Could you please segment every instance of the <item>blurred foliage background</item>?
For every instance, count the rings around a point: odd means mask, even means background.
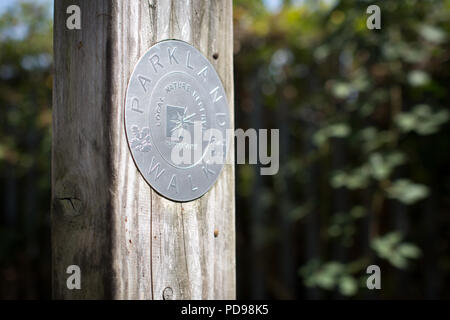
[[[236,106],[236,125],[243,128],[280,128],[280,170],[277,176],[260,176],[258,167],[237,165],[238,278],[239,296],[245,298],[450,298],[450,206],[449,153],[450,17],[450,1],[407,0],[401,1],[236,1],[234,10]],[[366,288],[366,267],[372,264],[381,266],[382,290],[372,292]],[[368,30],[366,7],[376,3],[381,9],[381,30]]]
[[[236,128],[280,128],[280,172],[274,176],[260,176],[258,166],[240,165],[236,166],[237,200],[237,262],[238,298],[308,299],[389,298],[450,298],[450,178],[449,127],[450,41],[450,0],[359,1],[341,0],[235,0],[234,4]],[[16,1],[0,14],[0,186],[1,193],[0,238],[0,298],[50,298],[50,241],[49,236],[52,58],[52,27],[51,2]],[[381,266],[382,290],[367,290],[365,269],[372,264]],[[381,7],[382,30],[368,30],[366,7],[375,3]]]
[[[50,204],[50,178],[52,73],[51,69],[52,55],[52,24],[50,4],[40,5],[29,2],[16,2],[0,14],[0,187],[0,298],[9,299],[22,298],[29,299],[50,297],[50,233],[49,226]]]

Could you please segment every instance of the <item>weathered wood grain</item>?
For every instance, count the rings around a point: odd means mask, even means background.
[[[234,166],[227,163],[213,188],[200,199],[187,203],[176,203],[163,198],[149,187],[137,170],[128,148],[124,126],[124,103],[127,84],[136,63],[141,55],[157,41],[171,38],[183,40],[197,47],[215,66],[227,93],[231,116],[233,111],[232,26],[232,0],[209,1],[205,0],[126,1],[116,0],[77,1],[56,0],[55,5],[54,45],[55,61],[53,116],[52,194],[53,296],[58,298],[173,299],[235,299],[235,231],[234,208]],[[82,30],[66,30],[66,7],[72,4],[80,5],[82,15]],[[78,264],[82,271],[82,290],[68,290],[66,286],[66,267],[72,264]],[[230,148],[229,159],[234,159],[233,148]]]

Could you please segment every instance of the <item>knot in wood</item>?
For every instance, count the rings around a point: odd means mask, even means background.
[[[173,298],[173,289],[170,287],[166,287],[163,291],[163,299],[166,300],[172,300]]]

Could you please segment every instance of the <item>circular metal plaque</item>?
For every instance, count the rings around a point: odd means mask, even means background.
[[[177,201],[189,201],[200,197],[210,189],[218,177],[225,161],[228,144],[227,130],[230,125],[229,109],[224,88],[213,66],[197,49],[187,43],[177,40],[165,40],[154,45],[139,59],[131,76],[126,93],[125,112],[125,130],[132,156],[140,172],[153,189],[165,197]]]

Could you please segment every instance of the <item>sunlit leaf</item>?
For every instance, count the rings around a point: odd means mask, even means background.
[[[414,183],[409,180],[405,179],[401,179],[396,181],[386,190],[390,198],[396,199],[406,204],[412,204],[425,198],[429,195],[429,189],[424,185]]]
[[[350,296],[354,295],[357,291],[358,285],[357,281],[352,277],[350,276],[343,276],[339,281],[339,290],[341,294],[346,296]]]
[[[445,41],[446,35],[444,31],[435,26],[429,25],[425,25],[421,24],[419,28],[419,33],[420,33],[422,37],[431,42],[437,43],[441,43]]]
[[[412,244],[408,243],[403,243],[399,245],[397,249],[398,253],[404,257],[411,258],[418,258],[421,254],[421,253],[420,249],[416,246]]]
[[[429,83],[430,82],[430,78],[428,74],[425,72],[421,70],[412,70],[408,75],[408,82],[413,86],[417,87],[419,86],[423,86]]]

